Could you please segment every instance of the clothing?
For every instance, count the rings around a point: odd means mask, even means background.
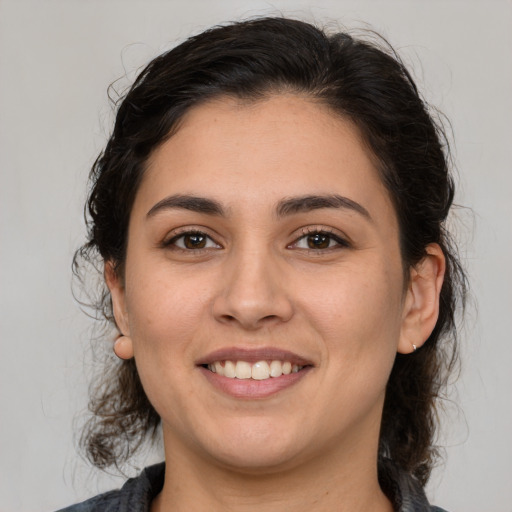
[[[138,477],[128,480],[121,489],[105,493],[78,504],[62,509],[56,512],[149,512],[151,502],[161,490],[164,482],[165,464],[161,463],[146,468]],[[385,462],[379,466],[379,479],[383,490],[393,503],[396,512],[447,512],[437,507],[431,507],[428,502],[423,490],[417,481],[409,475],[399,470],[391,462]]]

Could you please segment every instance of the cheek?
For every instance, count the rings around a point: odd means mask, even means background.
[[[324,286],[318,286],[320,281],[316,280],[316,287],[310,282],[308,299],[302,301],[300,306],[308,320],[320,335],[325,359],[333,371],[330,375],[335,380],[343,376],[344,386],[350,386],[356,397],[364,390],[375,393],[385,387],[395,358],[400,335],[401,321],[401,274],[395,272],[387,274],[380,265],[372,271],[369,265],[361,269],[355,268],[333,275],[328,279],[322,280]]]
[[[143,387],[150,401],[160,416],[179,425],[194,402],[194,389],[188,385],[196,354],[204,310],[204,303],[197,288],[198,284],[188,279],[185,283],[176,276],[171,276],[152,271],[139,274],[127,291],[127,303],[136,364]]]
[[[400,331],[401,281],[395,279],[394,274],[386,275],[381,265],[370,272],[371,265],[365,265],[360,269],[353,267],[348,270],[348,265],[336,273],[331,272],[330,277],[302,280],[303,286],[297,296],[304,297],[298,306],[307,325],[300,331],[307,332],[311,326],[322,355],[322,370],[319,374],[321,385],[308,391],[309,401],[321,408],[322,430],[330,436],[338,436],[341,426],[360,425],[359,421],[372,411],[376,419],[380,417],[386,387],[396,354]]]
[[[160,360],[164,359],[172,364],[178,353],[192,350],[191,341],[200,327],[202,318],[205,312],[205,299],[203,295],[205,290],[205,283],[189,277],[185,280],[177,273],[171,273],[165,270],[160,272],[153,266],[151,271],[147,271],[134,274],[131,281],[126,281],[132,285],[127,290],[127,306],[131,332],[136,356]]]
[[[300,298],[300,305],[322,325],[322,330],[334,333],[339,330],[356,329],[362,331],[382,329],[396,331],[399,327],[401,315],[401,279],[394,274],[387,274],[383,271],[372,271],[370,265],[363,268],[348,268],[340,272],[332,272],[322,278],[317,277],[303,283],[301,291],[297,290],[296,296]]]

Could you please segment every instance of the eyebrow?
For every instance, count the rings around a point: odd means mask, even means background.
[[[183,209],[205,214],[219,216],[225,216],[225,211],[219,202],[212,199],[189,195],[178,195],[180,194],[166,197],[157,203],[148,211],[147,216],[148,218],[153,216],[162,211],[170,209]]]
[[[278,217],[284,217],[300,213],[305,213],[319,209],[346,209],[357,213],[371,221],[373,220],[367,209],[360,204],[346,197],[334,194],[335,195],[308,195],[284,199],[279,202],[276,207],[276,213]],[[171,209],[183,209],[214,216],[226,216],[226,211],[220,203],[213,199],[198,196],[177,194],[166,197],[157,203],[148,211],[147,216],[149,218],[154,216],[160,212]]]
[[[332,209],[345,209],[350,210],[359,214],[371,221],[373,220],[368,210],[358,203],[348,198],[334,194],[332,195],[308,195],[286,199],[279,202],[276,209],[277,217],[282,217],[300,213],[308,212],[314,210],[327,208]]]

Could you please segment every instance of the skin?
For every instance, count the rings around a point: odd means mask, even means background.
[[[444,258],[437,245],[427,247],[428,256],[410,272],[409,282],[404,283],[397,219],[389,196],[355,126],[312,100],[292,95],[275,95],[265,100],[249,103],[225,97],[194,108],[186,115],[178,131],[154,152],[137,194],[130,219],[125,274],[118,276],[108,262],[105,275],[111,291],[117,324],[125,336],[115,346],[119,357],[135,357],[144,389],[162,419],[167,466],[165,483],[151,510],[272,511],[393,510],[378,485],[376,464],[379,431],[386,384],[397,352],[408,353],[427,339],[437,320],[439,295],[444,272]],[[309,371],[293,385],[266,398],[236,398],[213,387],[196,363],[213,351],[229,347],[286,349],[311,362]],[[278,216],[276,209],[284,200],[312,195],[339,195],[362,207],[301,208]],[[176,207],[154,207],[176,193],[215,200],[224,210],[222,215]],[[201,249],[187,249],[183,232],[204,232],[207,245]],[[312,233],[325,233],[327,246],[311,250]]]

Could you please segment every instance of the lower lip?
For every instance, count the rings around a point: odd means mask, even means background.
[[[239,399],[259,399],[271,396],[294,385],[305,377],[312,367],[306,367],[296,373],[292,373],[278,377],[261,380],[247,379],[241,379],[225,377],[211,371],[201,366],[200,365],[199,369],[209,382],[216,388],[226,394]]]

